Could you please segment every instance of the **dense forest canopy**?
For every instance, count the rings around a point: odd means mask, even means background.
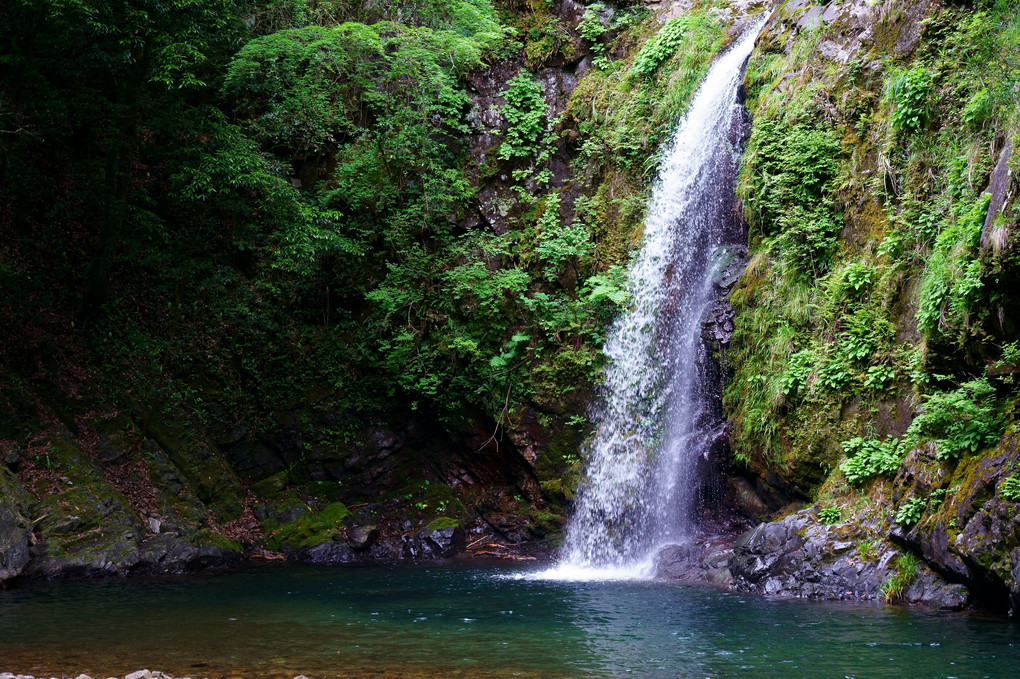
[[[16,0],[2,10],[5,49],[2,105],[5,231],[10,233],[2,266],[9,315],[22,328],[43,310],[59,313],[93,351],[174,376],[207,372],[196,363],[234,361],[267,405],[298,398],[311,381],[335,389],[351,412],[388,401],[396,392],[447,417],[482,415],[494,418],[533,389],[530,369],[591,371],[600,334],[620,293],[582,223],[560,230],[560,200],[539,175],[551,124],[535,81],[523,75],[511,84],[506,115],[521,111],[499,157],[515,159],[531,214],[502,234],[469,226],[479,222],[472,199],[487,168],[470,165],[467,77],[515,46],[513,34],[488,1],[348,2],[39,2]],[[148,369],[131,370],[147,383]]]

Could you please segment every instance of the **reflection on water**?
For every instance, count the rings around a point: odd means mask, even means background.
[[[93,676],[121,675],[146,666],[181,676],[236,677],[421,677],[762,677],[1013,677],[1020,662],[1020,629],[1014,624],[971,616],[930,614],[913,610],[758,599],[706,589],[649,582],[556,582],[508,577],[508,570],[462,566],[315,568],[276,564],[235,573],[176,579],[43,584],[0,592],[0,669],[48,675],[83,671]]]

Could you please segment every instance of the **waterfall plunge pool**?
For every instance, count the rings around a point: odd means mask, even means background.
[[[0,593],[0,670],[48,676],[84,672],[92,676],[119,676],[144,667],[178,676],[205,677],[380,677],[666,678],[707,677],[1015,677],[1020,663],[1020,626],[979,616],[867,605],[762,599],[707,588],[648,581],[557,581],[520,577],[521,569],[463,564],[326,567],[266,564],[227,573],[160,579],[115,579],[87,582],[32,583]]]

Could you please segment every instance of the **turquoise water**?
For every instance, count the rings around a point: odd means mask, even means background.
[[[448,566],[303,567],[274,564],[229,573],[174,579],[111,580],[82,583],[42,583],[0,592],[0,670],[60,676],[61,672],[109,676],[142,668],[159,669],[177,676],[240,677],[425,677],[590,677],[595,678],[784,677],[1017,677],[1020,666],[1020,627],[998,619],[888,607],[760,599],[704,588],[649,582],[570,583],[514,579],[515,571],[502,567]]]

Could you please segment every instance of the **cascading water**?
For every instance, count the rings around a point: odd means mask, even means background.
[[[662,167],[646,214],[643,246],[629,269],[630,309],[616,321],[604,350],[608,359],[602,404],[595,418],[597,428],[573,515],[568,525],[562,562],[547,575],[554,577],[650,576],[651,562],[659,546],[681,543],[693,536],[691,512],[697,485],[696,460],[707,452],[711,433],[718,424],[708,351],[701,337],[701,321],[716,297],[715,285],[724,259],[719,254],[733,223],[736,178],[741,148],[732,130],[744,111],[737,98],[744,65],[765,18],[751,26],[730,49],[716,58],[663,156]]]

